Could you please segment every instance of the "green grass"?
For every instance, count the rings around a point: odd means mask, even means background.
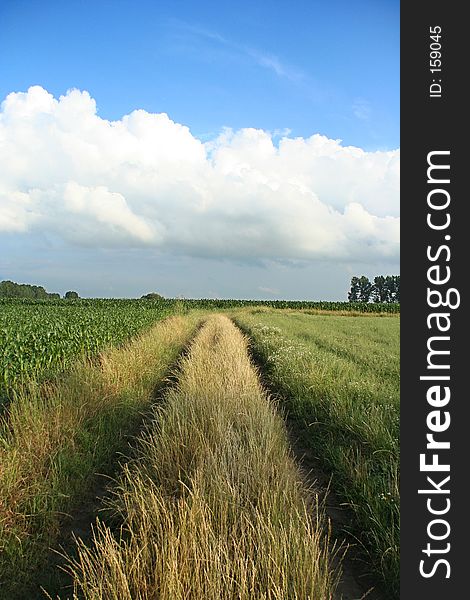
[[[173,316],[159,323],[121,348],[109,348],[93,361],[81,359],[72,364],[66,374],[49,382],[39,383],[33,380],[23,386],[0,419],[0,598],[34,598],[38,592],[38,581],[51,558],[50,549],[65,541],[61,537],[66,513],[75,511],[89,494],[96,473],[109,473],[117,466],[119,452],[125,452],[130,435],[134,434],[142,421],[142,415],[151,405],[155,388],[163,379],[196,328],[199,318],[195,316],[177,317]]]
[[[189,300],[160,299],[156,300],[94,299],[78,299],[74,300],[54,299],[41,300],[14,298],[0,298],[0,405],[10,397],[22,382],[32,376],[36,379],[53,377],[73,362],[79,355],[92,356],[107,346],[121,344],[156,321],[171,313],[181,313],[196,309],[215,310],[246,306],[267,306],[283,309],[303,308],[317,311],[330,310],[345,312],[395,312],[399,310],[399,304],[331,302],[262,301],[250,300],[215,300],[209,299]]]
[[[103,600],[257,600],[331,600],[335,584],[321,513],[305,489],[298,469],[291,456],[284,422],[267,396],[248,357],[246,340],[226,316],[210,315],[181,362],[177,385],[169,389],[145,435],[141,436],[137,459],[126,465],[112,503],[123,524],[122,530],[114,531],[99,521],[91,547],[80,542],[78,556],[71,564],[76,599]]]
[[[152,393],[202,318],[191,308],[220,309],[233,312],[239,325],[251,337],[253,349],[273,387],[282,394],[288,413],[327,471],[333,473],[333,485],[356,514],[352,528],[369,554],[367,561],[393,597],[398,597],[399,543],[398,473],[399,469],[399,316],[392,313],[400,307],[390,307],[391,313],[360,313],[363,307],[333,302],[336,313],[323,314],[328,303],[281,303],[274,309],[261,302],[196,300],[152,302],[135,300],[21,301],[0,300],[0,396],[8,390],[12,399],[0,420],[0,597],[15,598],[33,597],[39,574],[60,540],[65,512],[74,511],[89,491],[95,472],[106,473],[137,427],[152,398]],[[213,377],[227,383],[217,354],[207,349],[201,382],[195,395],[202,400],[197,411],[200,428],[216,426],[219,413],[212,414],[210,393]],[[199,535],[207,535],[209,557],[214,550],[213,530],[205,528],[212,513],[195,504],[197,511],[171,515],[168,506],[163,513],[178,540],[179,516],[184,516]],[[250,443],[250,452],[243,450],[231,472],[241,481],[248,473],[246,465],[256,458],[261,429]],[[176,442],[179,434],[165,436],[168,449],[191,470],[195,454]],[[225,460],[226,440],[219,436],[207,461],[217,467],[218,457]],[[143,497],[148,482],[132,472],[136,484],[126,480],[125,485]],[[237,423],[247,415],[235,412],[236,419],[229,424],[230,435],[247,434]],[[272,525],[261,518],[256,546]],[[293,543],[295,531],[315,533],[310,524],[290,531],[289,545]],[[326,586],[322,594],[334,584],[318,562]],[[151,325],[172,311],[180,316]],[[309,548],[299,545],[299,556],[308,557]],[[110,550],[122,553],[121,542]],[[177,587],[177,569],[171,573]],[[250,574],[246,564],[239,573]],[[213,397],[223,402],[222,391]],[[155,462],[166,457],[155,453]],[[183,428],[184,410],[178,425]],[[175,415],[179,395],[175,392]],[[234,547],[225,547],[227,557]],[[227,570],[227,587],[232,576]],[[268,494],[261,501],[272,502]],[[192,552],[189,538],[186,551]],[[218,338],[210,338],[216,347]],[[253,584],[244,579],[243,586]]]
[[[284,397],[289,415],[326,470],[333,474],[333,486],[354,511],[355,519],[353,530],[369,554],[368,559],[374,572],[379,576],[392,597],[398,597],[399,583],[399,317],[317,315],[256,309],[236,313],[236,323],[252,337],[253,350],[271,383]]]

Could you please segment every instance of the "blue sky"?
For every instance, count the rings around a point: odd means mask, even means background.
[[[102,118],[116,119],[136,108],[168,113],[173,120],[188,125],[196,136],[210,136],[224,125],[234,128],[253,127],[271,130],[290,128],[293,136],[307,136],[317,132],[369,150],[398,148],[399,144],[399,2],[385,0],[268,2],[114,1],[2,1],[2,33],[0,40],[1,72],[0,95],[3,99],[10,91],[25,91],[30,85],[39,84],[56,96],[73,87],[88,90],[96,100]]]
[[[25,97],[35,116],[27,138],[52,156],[70,152],[70,162],[44,180],[45,166],[32,162],[28,170],[42,171],[36,178],[19,173],[16,179],[0,175],[0,192],[4,192],[4,222],[1,246],[0,278],[40,280],[58,291],[80,280],[88,295],[137,295],[149,290],[146,282],[154,270],[139,259],[138,281],[123,283],[118,274],[119,254],[127,248],[126,261],[140,252],[155,257],[156,284],[168,294],[236,296],[235,276],[245,298],[263,295],[343,298],[351,274],[398,271],[398,253],[389,249],[391,218],[398,219],[398,198],[396,192],[396,157],[386,153],[399,149],[399,2],[389,0],[281,2],[107,1],[3,0],[0,7],[0,98],[38,86],[45,92]],[[98,171],[85,166],[84,144],[92,145],[97,157],[109,156],[109,149],[101,134],[90,137],[88,126],[101,131],[104,121],[118,121],[135,110],[167,114],[172,123],[189,127],[191,137],[182,139],[176,127],[144,121],[130,127],[141,148],[125,160],[126,169],[131,162],[144,178],[152,168],[153,183],[161,167],[144,156],[159,144],[184,152],[192,166],[175,168],[173,179],[162,183],[158,198],[152,206],[149,192],[107,176],[119,164],[114,157]],[[284,217],[280,207],[292,197],[285,185],[298,185],[299,194],[311,193],[312,200],[302,204],[315,232],[317,217],[327,227],[328,211],[349,216],[338,241],[362,228],[362,240],[336,251],[330,234],[322,252],[306,243],[296,248],[284,238],[280,252],[251,244],[253,239],[269,240],[268,225],[275,231]],[[209,232],[223,228],[238,210],[237,223],[245,223],[232,243],[239,250],[227,253],[214,238],[212,248],[188,237],[189,223],[176,233],[172,227],[184,210],[174,211],[174,203],[184,186],[187,206],[195,205],[187,191],[190,187],[206,200],[225,186],[233,204],[222,224],[220,207],[197,223]],[[72,99],[58,113],[46,99],[46,92],[57,100],[72,88],[87,92],[96,103],[97,117],[82,120],[82,142],[60,149],[44,124],[45,113],[68,131],[91,108],[84,98]],[[93,219],[104,228],[103,239],[112,240],[95,247],[96,256],[106,253],[108,288],[100,287],[100,271],[88,272],[88,281],[79,267],[84,245],[89,247]],[[62,206],[89,207],[82,231],[59,241],[61,224],[50,225],[51,197]],[[365,174],[373,161],[376,172],[368,189],[352,179],[356,164],[335,160],[339,150],[332,145],[338,139],[367,153],[360,157],[350,151],[347,157],[362,162]],[[15,97],[3,122],[10,139],[7,156],[24,155],[24,147],[12,146],[21,112],[19,95]],[[244,165],[244,203],[239,204],[232,188],[234,173],[238,175]],[[105,223],[100,206],[117,202],[124,216]],[[323,292],[317,281],[309,287],[300,281],[308,271],[313,281],[318,273],[332,272]],[[208,158],[216,146],[216,166],[198,162],[198,142],[203,142]],[[124,220],[136,217],[133,229],[118,241],[114,234]],[[331,170],[331,189],[320,179],[326,161],[341,170]],[[303,172],[296,172],[298,147],[288,141],[301,139]],[[283,161],[265,157],[277,152],[281,139],[287,139]],[[264,193],[253,184],[269,186],[261,207],[251,208]],[[52,249],[63,243],[65,250],[54,262]],[[331,144],[306,142],[318,133]],[[279,164],[293,166],[278,181]],[[43,255],[49,268],[38,269],[37,257]],[[249,128],[264,132],[264,137],[241,133]],[[367,253],[366,248],[381,248],[375,260]],[[250,252],[243,250],[240,240],[249,239]],[[157,137],[150,143],[146,137],[150,127]],[[231,130],[228,139],[219,140],[224,128]],[[178,283],[178,263],[186,281]],[[340,178],[344,184],[335,189],[333,180]],[[378,184],[384,181],[383,202]],[[309,209],[319,199],[317,213]],[[269,201],[277,210],[269,216]],[[191,271],[199,275],[191,285]],[[131,233],[140,243],[129,242]],[[309,172],[320,173],[312,181]],[[65,127],[64,110],[70,123]],[[297,224],[286,224],[295,232]],[[16,173],[17,160],[10,171]]]

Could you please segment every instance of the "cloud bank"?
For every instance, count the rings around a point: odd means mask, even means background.
[[[0,232],[20,235],[40,233],[61,238],[72,245],[96,247],[154,247],[170,253],[223,258],[270,260],[298,260],[397,261],[399,252],[399,150],[369,153],[317,134],[307,138],[281,137],[259,129],[223,130],[217,138],[205,143],[194,137],[186,126],[173,122],[165,113],[155,114],[138,109],[114,122],[99,117],[95,102],[86,91],[72,90],[57,100],[42,87],[33,86],[25,93],[10,93],[2,104],[0,115]]]

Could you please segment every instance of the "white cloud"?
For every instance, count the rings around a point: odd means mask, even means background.
[[[193,48],[193,54],[200,57],[202,53],[200,48],[196,47],[202,42],[213,42],[213,52],[208,53],[210,57],[216,56],[223,57],[227,61],[227,53],[220,50],[229,50],[234,57],[248,58],[258,66],[268,70],[274,73],[280,78],[285,78],[293,82],[300,82],[306,79],[306,74],[302,72],[299,68],[289,65],[276,56],[267,52],[256,49],[230,40],[216,32],[175,19],[172,19],[170,23],[174,29],[175,37],[186,51],[189,43],[197,45]],[[203,50],[207,53],[208,50],[207,45]]]
[[[285,64],[276,56],[269,54],[247,49],[247,53],[254,58],[257,64],[262,67],[273,71],[278,77],[285,78],[295,82],[302,81],[306,76],[298,69]]]
[[[72,90],[57,100],[43,88],[34,85],[25,93],[11,93],[3,103],[0,115],[0,230],[23,235],[39,231],[58,236],[71,243],[100,247],[126,247],[153,246],[165,251],[189,255],[280,260],[345,260],[397,260],[399,249],[399,151],[369,153],[317,134],[307,138],[290,138],[287,133],[275,144],[276,135],[258,129],[225,130],[216,138],[204,144],[193,136],[186,126],[173,122],[166,114],[153,114],[137,110],[117,121],[108,121],[97,116],[95,102],[87,92]]]

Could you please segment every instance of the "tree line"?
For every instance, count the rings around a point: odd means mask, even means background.
[[[376,276],[372,283],[367,276],[356,277],[352,277],[351,282],[351,286],[348,295],[349,302],[365,302],[388,303],[400,303],[400,275],[384,276],[380,276]]]
[[[18,298],[41,299],[47,299],[60,298],[60,294],[47,292],[43,286],[40,286],[28,284],[19,284],[8,280],[0,281],[0,297],[7,298]],[[67,299],[79,298],[78,292],[72,291],[68,291],[63,297]]]

